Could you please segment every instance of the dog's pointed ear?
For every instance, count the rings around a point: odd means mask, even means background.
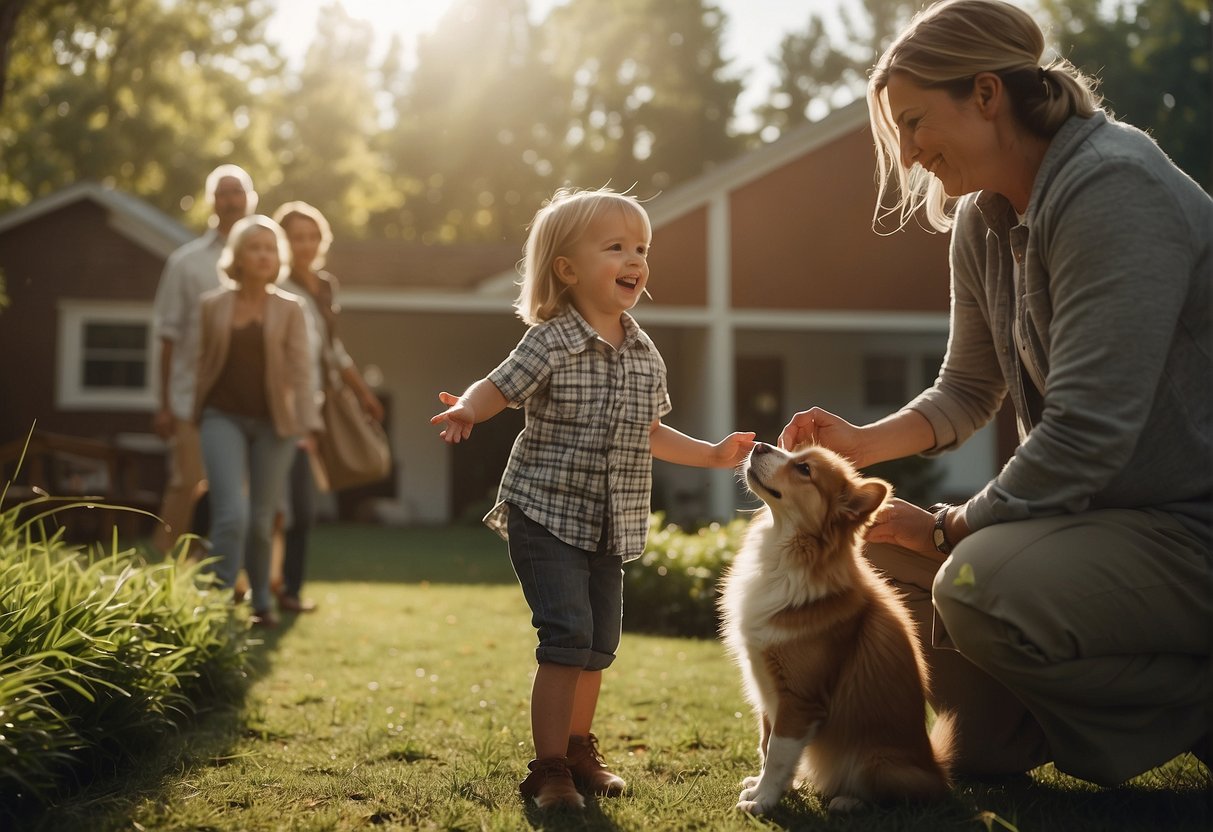
[[[840,510],[844,518],[854,523],[864,523],[882,506],[891,493],[891,485],[879,479],[864,479],[855,484],[847,490],[841,505]]]

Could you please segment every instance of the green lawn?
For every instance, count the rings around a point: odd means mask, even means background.
[[[53,830],[176,830],[515,829],[884,830],[1208,830],[1211,818],[1208,774],[1188,755],[1117,790],[1100,790],[1043,768],[1021,783],[959,786],[953,802],[939,807],[877,810],[852,818],[828,819],[815,796],[790,796],[771,819],[755,820],[733,812],[740,778],[756,772],[755,732],[732,666],[714,641],[647,637],[626,632],[616,667],[608,671],[596,727],[604,752],[631,785],[629,796],[593,804],[585,813],[544,815],[524,807],[515,792],[530,753],[528,706],[534,636],[501,541],[480,527],[409,531],[327,525],[315,534],[310,594],[322,605],[316,614],[288,620],[254,649],[256,675],[242,710],[214,712],[182,736],[169,737],[117,777],[102,777],[83,792],[22,828]]]

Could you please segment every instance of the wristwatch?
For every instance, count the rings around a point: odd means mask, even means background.
[[[937,551],[944,555],[948,555],[952,552],[953,546],[947,538],[945,527],[948,512],[953,506],[941,503],[932,506],[931,509],[934,513],[934,525],[932,535],[932,541]]]

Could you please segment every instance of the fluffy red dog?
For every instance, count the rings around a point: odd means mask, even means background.
[[[747,484],[767,505],[753,518],[742,549],[725,577],[721,601],[723,640],[742,671],[746,694],[759,717],[761,774],[744,780],[737,808],[760,815],[774,809],[798,774],[828,800],[830,811],[847,811],[869,801],[942,799],[950,793],[948,769],[952,739],[951,715],[941,714],[928,738],[925,701],[926,672],[910,616],[893,590],[860,554],[861,535],[892,490],[883,480],[861,478],[844,458],[817,446],[790,453],[756,442],[746,467]]]

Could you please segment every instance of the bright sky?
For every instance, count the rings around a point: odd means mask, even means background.
[[[746,113],[761,100],[776,78],[769,59],[777,53],[780,40],[788,31],[804,29],[811,10],[831,11],[853,0],[715,0],[728,17],[723,54],[734,70],[745,71],[746,88],[739,103],[739,112]],[[391,33],[399,32],[410,49],[419,33],[431,31],[450,4],[450,0],[340,0],[351,17],[364,19],[372,23],[379,34],[379,48],[384,49]],[[318,8],[329,0],[278,0],[279,10],[269,24],[269,37],[279,42],[288,58],[294,62],[300,61],[314,34]],[[529,0],[532,16],[539,21],[562,0]]]

